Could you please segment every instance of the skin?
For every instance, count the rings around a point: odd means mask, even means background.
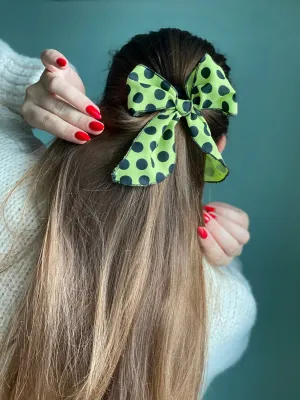
[[[41,60],[45,68],[39,81],[27,88],[25,98],[21,111],[25,121],[33,127],[49,132],[55,136],[74,143],[83,144],[87,142],[76,139],[75,132],[82,131],[94,135],[100,134],[103,130],[96,131],[89,127],[90,122],[98,121],[87,113],[86,106],[92,106],[100,112],[99,108],[85,94],[85,88],[79,76],[72,68],[64,55],[54,49],[47,49],[41,53]],[[233,258],[242,254],[243,246],[250,240],[249,227],[249,217],[244,211],[228,204],[219,202],[212,202],[204,205],[215,208],[204,213],[205,221],[205,230],[208,234],[205,239],[199,237],[206,258],[211,265],[222,266],[229,264]],[[217,143],[218,149],[222,153],[226,146],[226,138],[224,134]],[[67,61],[65,66],[59,66],[56,61],[59,57]]]

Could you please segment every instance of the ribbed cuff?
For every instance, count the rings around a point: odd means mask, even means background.
[[[42,62],[38,59],[32,58],[18,54],[6,43],[0,39],[0,103],[8,107],[20,115],[20,109],[25,97],[25,91],[28,86],[38,81],[44,69]]]

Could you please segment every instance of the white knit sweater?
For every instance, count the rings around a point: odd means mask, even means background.
[[[207,290],[209,332],[208,345],[208,361],[206,373],[206,389],[214,377],[238,361],[246,348],[251,330],[254,324],[256,316],[256,305],[249,285],[241,272],[241,262],[236,258],[230,265],[220,268],[213,268],[204,260]],[[20,115],[20,107],[23,101],[26,87],[38,80],[43,70],[43,66],[40,60],[26,57],[15,53],[7,44],[0,40],[0,203],[4,198],[6,193],[28,168],[34,164],[46,149],[44,145],[33,136],[31,128],[24,121]],[[33,247],[30,252],[11,268],[0,274],[0,340],[7,327],[8,317],[13,311],[21,298],[27,281],[35,266],[39,249]],[[5,210],[6,220],[10,229],[21,228],[23,235],[19,243],[20,249],[29,242],[38,227],[36,211],[33,206],[25,221],[21,220],[21,210],[29,187],[23,186],[14,193]],[[0,256],[8,250],[12,239],[12,235],[1,219],[0,226]]]

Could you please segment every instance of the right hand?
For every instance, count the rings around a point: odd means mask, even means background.
[[[90,140],[90,136],[87,134],[98,135],[103,131],[104,125],[99,120],[101,116],[99,108],[85,95],[85,88],[78,74],[70,65],[67,59],[60,53],[56,50],[49,49],[41,52],[41,60],[45,68],[38,82],[29,86],[26,90],[25,100],[21,108],[22,115],[26,122],[33,127],[49,132],[55,136],[74,143],[83,144]],[[57,63],[58,59],[65,60],[66,65],[62,66]]]

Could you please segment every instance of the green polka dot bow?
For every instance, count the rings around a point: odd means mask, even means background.
[[[176,161],[175,146],[175,127],[182,116],[186,118],[192,140],[199,146],[206,155],[204,178],[206,182],[219,182],[225,179],[229,172],[213,139],[208,125],[201,113],[201,109],[212,109],[221,110],[224,114],[237,115],[236,93],[220,66],[215,63],[210,55],[206,54],[188,77],[185,84],[186,99],[179,98],[179,92],[169,82],[149,68],[141,64],[137,65],[129,75],[127,80],[128,100],[128,107],[133,116],[137,117],[145,113],[160,111],[143,129],[133,142],[128,152],[111,174],[113,181],[128,186],[146,186],[161,182],[174,170]]]

